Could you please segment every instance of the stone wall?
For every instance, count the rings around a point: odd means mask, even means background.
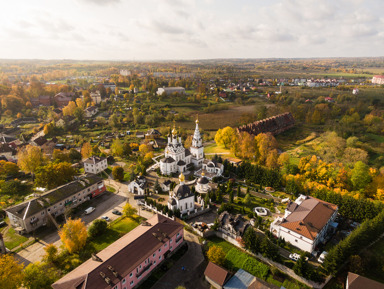
[[[248,132],[248,133],[256,136],[260,133],[265,133],[269,132],[275,135],[279,134],[293,127],[295,123],[295,121],[291,113],[287,112],[282,114],[261,120],[245,125],[238,127],[237,130],[239,132]]]

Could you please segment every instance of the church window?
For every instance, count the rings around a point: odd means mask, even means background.
[[[190,204],[190,208],[192,208],[192,201]]]

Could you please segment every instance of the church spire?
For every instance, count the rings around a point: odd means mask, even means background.
[[[199,129],[199,124],[198,115],[197,115],[195,123],[196,123],[196,125],[192,141],[192,146],[195,147],[201,147],[202,145],[202,140]]]

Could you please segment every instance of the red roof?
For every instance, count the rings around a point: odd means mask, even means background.
[[[209,263],[205,270],[204,275],[216,283],[221,286],[225,285],[224,284],[228,279],[230,275],[230,273],[226,270],[219,266],[211,262],[209,262]]]

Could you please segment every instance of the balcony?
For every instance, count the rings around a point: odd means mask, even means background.
[[[153,263],[151,261],[149,264],[144,267],[143,268],[140,272],[136,274],[136,278],[140,278],[142,274],[143,274],[147,271],[149,270]]]

